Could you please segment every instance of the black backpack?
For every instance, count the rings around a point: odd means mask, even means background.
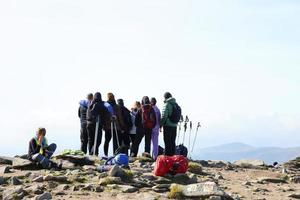
[[[178,123],[180,120],[182,113],[181,107],[176,103],[173,105],[173,108],[172,113],[169,118],[171,122],[176,123]]]
[[[176,146],[175,153],[177,155],[181,155],[185,157],[187,157],[188,153],[188,151],[187,146],[186,148],[183,144],[179,144],[181,145]]]

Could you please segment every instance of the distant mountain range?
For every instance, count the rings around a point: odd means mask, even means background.
[[[269,164],[271,164],[276,161],[282,163],[300,156],[300,147],[289,148],[269,147],[254,147],[246,144],[240,143],[231,143],[207,148],[204,148],[197,150],[197,154],[193,156],[193,159],[206,160],[222,160],[231,162],[242,159],[259,159],[264,161]]]

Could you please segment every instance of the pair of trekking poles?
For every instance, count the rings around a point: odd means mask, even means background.
[[[192,148],[191,147],[191,137],[192,133],[193,125],[192,121],[189,120],[188,116],[185,117],[185,120],[183,120],[183,116],[181,116],[181,118],[179,122],[179,131],[177,139],[177,144],[181,143],[180,142],[179,139],[180,141],[181,125],[183,122],[184,124],[184,129],[182,145],[184,145],[185,141],[186,132],[187,132],[188,123],[189,123],[190,129],[188,143],[188,150],[191,152],[193,152],[196,141],[198,134],[199,129],[201,126],[200,122],[198,122],[194,138]]]
[[[97,146],[98,134],[99,128],[100,118],[98,115],[97,119],[95,131],[94,145],[93,152],[93,156],[96,156],[96,150]],[[119,138],[118,136],[116,123],[114,119],[112,119],[111,122],[111,134],[113,138],[114,136],[114,132],[115,134],[116,139],[118,147],[119,148],[120,147]]]

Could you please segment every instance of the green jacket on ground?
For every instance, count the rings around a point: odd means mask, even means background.
[[[173,123],[170,119],[171,113],[172,115],[174,105],[176,102],[175,98],[171,98],[173,97],[170,98],[165,101],[165,102],[164,106],[162,110],[162,115],[160,123],[161,126],[176,127],[177,127],[177,123]]]

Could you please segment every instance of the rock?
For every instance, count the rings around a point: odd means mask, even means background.
[[[293,193],[295,194],[291,194],[287,197],[298,199],[300,199],[300,193]]]
[[[154,183],[159,184],[171,184],[172,182],[172,181],[164,177],[158,177],[157,180],[154,181]]]
[[[52,195],[48,192],[46,192],[42,194],[35,197],[34,199],[37,200],[51,200],[52,199]]]
[[[36,165],[36,163],[29,161],[29,160],[16,157],[13,160],[12,167],[15,169],[29,170],[34,169],[38,169],[38,165]]]
[[[195,174],[202,174],[202,167],[199,163],[193,162],[189,162],[188,167],[188,171]]]
[[[103,172],[101,173],[100,173],[98,177],[99,179],[104,178],[108,176],[108,172]]]
[[[13,176],[12,178],[11,176],[10,183],[13,185],[22,185],[23,184],[17,177]]]
[[[92,165],[84,165],[83,168],[84,170],[89,171],[95,171],[96,170],[96,166]]]
[[[76,165],[82,165],[80,166],[87,165],[94,165],[95,161],[92,157],[88,156],[76,155],[64,155],[60,154],[62,155],[56,155],[55,158],[61,160],[63,160],[63,162],[68,161],[66,162],[70,162]]]
[[[0,168],[0,174],[9,173],[10,173],[10,167],[8,166],[3,166],[1,167]]]
[[[103,186],[111,184],[120,184],[121,182],[121,178],[119,177],[105,177],[107,178],[100,179],[99,184],[99,185]]]
[[[43,188],[37,185],[34,185],[30,187],[25,189],[25,190],[27,193],[31,193],[37,195],[43,194]]]
[[[170,179],[175,183],[184,184],[184,185],[194,183],[198,182],[196,181],[198,180],[193,180],[186,174],[177,174]]]
[[[210,196],[208,200],[222,200],[222,197],[218,196]]]
[[[49,181],[47,182],[49,189],[53,189],[59,186],[60,185],[56,182],[52,181]]]
[[[127,185],[121,185],[119,186],[122,192],[125,193],[133,193],[138,191],[139,189],[135,187]]]
[[[3,196],[2,194],[3,200],[10,200],[23,199],[23,198],[26,194],[26,192],[24,191],[22,186],[19,186],[17,187],[3,191]]]
[[[296,159],[289,161],[283,164],[284,168],[287,168],[288,170],[295,171],[299,171],[300,169],[300,157],[297,157]]]
[[[290,181],[291,179],[291,182],[296,183],[300,183],[300,175],[296,176],[291,177]]]
[[[118,165],[114,165],[110,171],[108,173],[109,176],[114,177],[120,177],[124,175],[124,173],[123,169],[121,169]]]
[[[43,176],[39,176],[35,178],[31,181],[34,182],[43,182],[44,180]]]
[[[225,162],[220,160],[212,160],[214,161],[210,160],[208,162],[208,167],[217,168],[223,168],[227,167],[230,163],[229,162]]]
[[[168,192],[170,189],[171,184],[159,184],[152,187],[153,192],[154,191],[160,193]]]
[[[99,192],[97,193],[102,192],[104,191],[104,188],[100,186],[96,186],[95,188],[95,192]]]
[[[88,184],[86,185],[80,189],[82,190],[80,191],[94,191],[94,188],[92,184]]]
[[[146,179],[150,181],[158,180],[157,179],[157,177],[153,176],[152,173],[145,173],[140,176],[140,177],[144,179]]]
[[[280,178],[275,178],[261,177],[263,178],[259,178],[258,182],[263,183],[263,182],[274,183],[287,183],[286,180],[284,180]]]
[[[69,161],[61,161],[61,168],[64,170],[70,169],[71,170],[77,169],[79,167],[75,167],[77,166],[73,163]]]
[[[188,186],[183,186],[182,190],[182,194],[186,197],[187,197],[196,198],[194,197],[200,198],[204,198],[212,196],[219,196],[225,199],[232,199],[231,197],[218,187],[216,183],[212,182],[202,182],[204,183],[199,183],[187,185]]]
[[[67,193],[63,191],[59,191],[55,193],[55,196],[62,196],[67,195]]]
[[[43,177],[43,180],[46,181],[50,181],[63,182],[61,183],[65,182],[68,182],[68,178],[65,176],[54,176],[50,174],[51,175],[47,175]]]
[[[248,160],[244,159],[242,160],[241,160],[234,162],[234,164],[240,167],[245,168],[262,167],[266,166],[265,162],[261,160]]]
[[[6,183],[5,179],[1,176],[0,177],[0,185],[2,185]]]
[[[13,161],[14,158],[10,157],[2,156],[0,156],[0,164],[3,165],[12,165]]]
[[[243,183],[243,185],[248,186],[252,186],[251,182],[247,181]]]
[[[215,181],[216,180],[224,180],[224,178],[220,172],[218,173],[214,176]]]

